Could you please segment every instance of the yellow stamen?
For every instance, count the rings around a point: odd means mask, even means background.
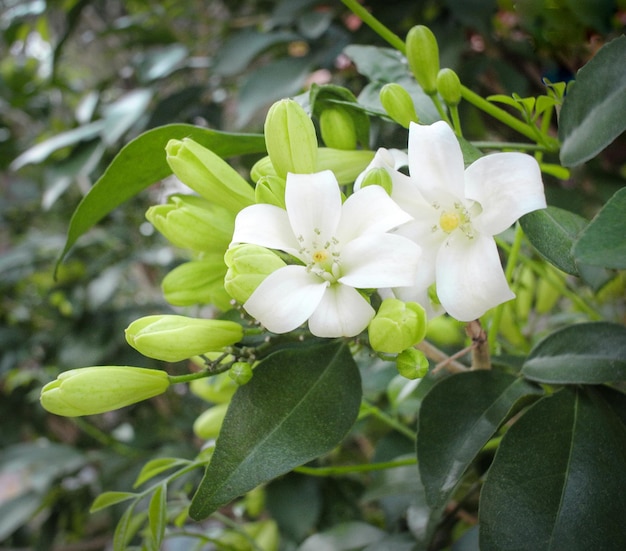
[[[312,258],[314,262],[319,263],[326,261],[328,257],[328,252],[325,250],[318,250],[313,253]]]
[[[460,224],[460,218],[457,212],[453,211],[444,211],[440,217],[439,224],[441,228],[444,232],[449,233],[456,229]]]

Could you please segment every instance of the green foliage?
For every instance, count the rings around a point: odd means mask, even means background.
[[[624,39],[617,9],[613,1],[517,2],[514,11],[504,2],[368,2],[369,13],[356,1],[280,0],[272,2],[111,2],[10,2],[3,6],[0,46],[9,54],[0,61],[0,162],[3,199],[0,206],[0,540],[5,547],[47,549],[72,545],[125,549],[351,550],[581,550],[626,547],[623,528],[626,443],[625,221],[624,162]],[[378,147],[406,149],[406,130],[394,122],[451,120],[467,166],[490,151],[523,151],[535,156],[542,169],[549,207],[523,216],[516,231],[506,231],[496,239],[515,299],[487,313],[481,320],[487,336],[444,316],[428,322],[427,340],[398,354],[373,350],[366,336],[322,342],[300,328],[287,335],[273,335],[252,322],[223,289],[223,251],[208,253],[174,250],[145,220],[146,206],[164,202],[174,178],[164,150],[169,141],[191,139],[210,150],[205,159],[210,178],[190,176],[190,184],[226,185],[235,173],[248,198],[283,208],[285,184],[271,165],[267,153],[261,118],[272,101],[292,96],[311,117],[321,141],[314,170],[333,169],[346,196]],[[67,369],[87,365],[140,365],[161,370],[177,383],[176,390],[125,409],[71,421],[47,414],[36,402],[41,388]],[[235,322],[244,337],[225,349],[170,364],[142,357],[124,343],[124,328],[140,317],[172,313]],[[445,110],[430,82],[428,96],[410,73],[403,39],[417,21],[431,29],[444,75],[459,75],[461,99],[451,94]],[[209,441],[192,429],[215,404],[228,409],[222,428],[211,420]],[[264,277],[293,258],[276,257],[271,266],[259,257],[259,279],[235,297],[243,304]],[[406,109],[398,114],[379,93],[399,90]],[[363,289],[377,311],[383,298]]]

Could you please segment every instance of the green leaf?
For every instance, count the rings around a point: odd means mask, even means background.
[[[166,504],[167,492],[167,487],[166,483],[162,483],[156,490],[150,500],[148,511],[149,526],[152,539],[153,548],[157,550],[161,548],[161,544],[164,536],[167,520],[167,508]]]
[[[564,100],[559,119],[559,138],[562,143],[560,154],[561,163],[565,166],[574,166],[592,158],[601,151],[626,129],[626,119],[623,115],[626,110],[626,72],[623,68],[626,57],[626,36],[622,36],[604,45],[587,64],[578,71],[575,82],[570,86]]]
[[[591,322],[572,325],[555,332],[544,339],[531,351],[522,369],[522,373],[526,378],[543,383],[566,384],[599,384],[618,381],[626,381],[626,326],[607,322]]]
[[[620,401],[622,411],[626,406],[626,397],[610,389],[588,387],[584,389],[566,388],[538,402],[513,425],[505,435],[498,449],[481,493],[479,518],[481,551],[500,551],[505,549],[554,551],[558,550],[583,551],[594,549],[626,549],[626,533],[623,522],[626,505],[626,426],[608,403],[607,398]]]
[[[579,270],[571,251],[574,243],[582,229],[586,226],[587,222],[584,218],[569,211],[555,207],[550,206],[546,208],[529,213],[520,218],[520,223],[529,240],[541,256],[558,268],[569,274],[579,276]]]
[[[135,489],[147,481],[161,473],[174,467],[182,465],[186,465],[190,462],[176,458],[158,458],[149,461],[143,466],[133,486]]]
[[[132,524],[134,509],[137,502],[135,502],[124,512],[117,525],[113,535],[113,551],[126,551],[128,547],[127,545],[133,533]]]
[[[606,203],[602,209],[580,234],[573,248],[573,253],[577,260],[593,266],[601,266],[607,268],[622,269],[626,268],[626,188],[622,188]]]
[[[78,238],[113,210],[155,182],[171,174],[171,170],[166,161],[165,146],[170,139],[181,139],[189,137],[223,157],[252,153],[260,153],[265,151],[265,143],[262,135],[225,133],[185,124],[174,124],[152,129],[142,134],[126,145],[113,160],[105,172],[79,204],[72,217],[65,246],[57,263],[57,267]]]
[[[347,345],[342,342],[332,342],[304,348],[281,350],[270,356],[256,367],[251,381],[237,390],[226,414],[213,456],[204,478],[191,503],[190,516],[197,520],[203,519],[219,507],[263,483],[332,450],[350,429],[358,414],[361,397],[360,374]]]
[[[420,410],[418,424],[417,455],[420,473],[429,505],[435,509],[445,505],[467,468],[483,447],[517,406],[528,399],[535,399],[543,393],[541,389],[515,376],[498,371],[472,371],[447,377],[433,387],[424,398]]]
[[[112,491],[108,492],[105,492],[99,495],[94,501],[90,509],[90,514],[109,507],[127,500],[140,497],[139,494],[129,492]]]

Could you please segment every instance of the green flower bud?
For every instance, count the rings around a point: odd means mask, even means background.
[[[161,394],[166,391],[170,384],[167,373],[159,370],[125,366],[95,366],[70,370],[62,373],[54,380],[43,387],[40,398],[41,404],[47,411],[59,415],[70,417],[97,414],[117,409]]]
[[[225,255],[224,260],[228,268],[224,282],[225,289],[235,300],[242,304],[246,302],[252,293],[269,274],[286,265],[280,257],[270,250],[257,245],[241,244],[229,248]]]
[[[286,180],[274,175],[267,175],[259,178],[255,190],[255,199],[257,203],[262,203],[271,204],[279,207],[285,209],[285,194]]]
[[[381,167],[370,169],[367,173],[366,173],[361,183],[361,188],[371,185],[379,185],[390,195],[392,194],[393,184],[391,176],[387,170]]]
[[[171,304],[177,306],[189,306],[197,304],[214,304],[224,311],[230,308],[230,296],[225,291],[223,283],[227,269],[221,253],[207,255],[200,260],[186,262],[171,270],[164,278],[161,285],[165,299]]]
[[[171,195],[167,204],[152,206],[146,211],[146,217],[153,225],[161,233],[174,245],[183,248],[201,252],[220,252],[226,250],[230,242],[234,228],[234,216],[231,212],[200,197],[189,195]]]
[[[425,93],[429,95],[434,95],[437,91],[437,77],[439,70],[439,57],[438,46],[436,38],[432,32],[428,27],[421,25],[417,25],[412,28],[407,35],[406,42],[406,53],[410,69]]]
[[[318,152],[318,160],[316,170],[318,172],[328,169],[334,173],[337,180],[340,185],[352,184],[357,177],[369,164],[374,156],[375,152],[368,150],[343,150],[331,148],[320,148]]]
[[[278,176],[285,178],[288,172],[303,174],[315,172],[318,143],[312,120],[304,110],[296,101],[289,99],[284,99],[273,104],[267,115],[264,128],[267,151]]]
[[[166,146],[167,162],[178,179],[205,198],[235,214],[245,207],[254,203],[254,193],[252,188],[238,173],[219,156],[189,138],[181,140],[170,140]]]
[[[387,83],[381,90],[379,95],[381,103],[390,118],[405,128],[409,128],[410,122],[418,122],[419,118],[416,112],[413,100],[408,91],[403,87],[396,83]]]
[[[414,348],[409,348],[399,353],[396,359],[396,366],[399,374],[408,379],[414,379],[423,378],[428,371],[429,363],[423,352]]]
[[[327,169],[333,171],[340,185],[352,184],[357,177],[368,165],[374,157],[375,152],[368,150],[343,150],[331,148],[319,148],[318,151],[315,172],[320,172]],[[277,177],[276,171],[272,165],[268,156],[259,160],[251,169],[251,178],[257,181],[264,177],[272,176]]]
[[[448,316],[439,316],[429,321],[426,334],[429,341],[431,341],[440,346],[460,346],[464,343],[465,337],[463,329],[463,324]]]
[[[452,69],[444,68],[439,71],[437,78],[437,90],[444,101],[450,106],[457,106],[461,100],[461,84],[458,75]]]
[[[240,386],[245,384],[249,382],[253,375],[253,371],[252,367],[249,363],[245,362],[235,362],[231,368],[228,372],[229,376],[236,384]]]
[[[217,375],[200,379],[196,379],[190,382],[189,387],[192,393],[206,401],[217,404],[228,403],[239,386],[229,377],[228,373],[224,372]],[[210,353],[206,355],[210,357],[213,355],[217,357],[211,359],[217,359],[221,353]]]
[[[387,353],[398,353],[416,344],[424,338],[426,327],[426,314],[422,306],[413,302],[404,303],[403,301],[393,298],[388,298],[383,301],[376,315],[371,321],[368,329],[370,345],[375,351]]]
[[[203,439],[208,439],[217,438],[229,405],[228,403],[223,403],[212,407],[203,412],[193,423],[193,431],[196,436]]]
[[[235,343],[242,339],[243,335],[242,326],[235,322],[224,320],[190,318],[178,315],[151,315],[136,320],[129,325],[125,331],[126,339],[129,344],[145,356],[169,362],[180,361],[199,354],[222,349]]]
[[[357,143],[357,138],[355,124],[349,112],[345,109],[341,107],[330,107],[323,110],[320,116],[320,129],[323,141],[329,147],[344,150],[352,150],[356,149]]]

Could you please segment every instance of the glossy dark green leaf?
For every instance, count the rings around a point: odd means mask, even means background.
[[[597,215],[581,233],[573,248],[573,253],[577,260],[593,266],[601,266],[607,268],[622,269],[626,268],[626,188],[622,188],[608,201]]]
[[[172,173],[167,163],[164,149],[169,139],[181,139],[189,137],[223,157],[251,153],[265,152],[265,144],[263,135],[226,133],[184,124],[174,124],[152,129],[142,134],[126,145],[113,160],[105,172],[79,204],[71,219],[66,243],[59,260],[61,261],[78,238],[113,210],[155,182]]]
[[[522,373],[526,378],[543,383],[568,384],[597,384],[620,381],[626,381],[626,326],[607,322],[592,322],[571,325],[553,333],[540,342],[530,353],[522,368]]]
[[[626,71],[623,70],[626,57],[626,36],[622,36],[604,45],[586,65],[578,71],[573,85],[568,88],[559,117],[559,138],[562,143],[560,158],[563,166],[574,166],[592,158],[601,151],[626,129],[626,117],[623,116],[626,111]]]
[[[513,549],[520,551],[585,551],[599,549],[626,549],[626,531],[623,526],[626,506],[626,425],[608,404],[607,397],[620,402],[622,411],[626,408],[626,397],[607,388],[588,387],[584,389],[567,388],[538,402],[515,423],[505,435],[498,449],[481,493],[480,512],[480,551],[497,551]]]
[[[263,483],[330,451],[341,441],[356,419],[362,395],[359,371],[346,344],[342,342],[332,342],[305,348],[289,349],[276,352],[256,367],[251,381],[238,389],[232,400],[223,423],[214,453],[203,480],[194,497],[190,509],[191,517],[198,520],[206,517],[219,507]]]
[[[544,393],[538,387],[512,375],[503,372],[482,370],[457,374],[447,378],[436,384],[424,398],[420,410],[418,424],[417,455],[421,478],[425,488],[428,502],[435,509],[445,505],[469,465],[492,436],[517,407]]]
[[[569,274],[579,276],[579,270],[571,251],[574,243],[582,229],[586,226],[587,222],[583,217],[566,210],[550,206],[527,214],[520,219],[520,223],[529,240],[539,253],[543,257],[558,268]]]

